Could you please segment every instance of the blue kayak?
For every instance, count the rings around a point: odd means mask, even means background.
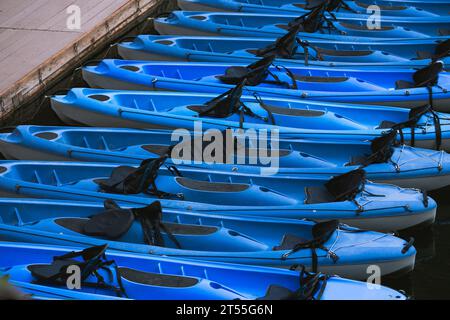
[[[0,283],[0,297],[4,300],[128,300],[125,298],[115,297],[108,295],[104,295],[92,293],[82,293],[78,291],[71,290],[67,290],[67,288],[50,288],[41,283],[41,285],[30,282],[8,280],[7,284],[9,288],[2,288]],[[6,281],[1,278],[4,277],[8,277],[9,276],[8,272],[2,272],[0,267],[0,281]]]
[[[287,66],[302,66],[306,65],[326,67],[369,68],[403,68],[424,67],[430,64],[432,59],[441,59],[445,66],[450,60],[447,56],[450,49],[450,40],[440,44],[425,39],[391,44],[381,42],[357,43],[330,42],[321,40],[313,41],[304,41],[299,44],[295,35],[288,33],[278,39],[250,38],[222,37],[199,37],[140,35],[132,39],[127,39],[118,44],[118,52],[121,57],[128,60],[214,62],[241,63],[252,63],[273,51],[276,55],[275,64]],[[417,51],[418,46],[421,50]]]
[[[439,15],[449,15],[450,9],[450,1],[446,0],[429,0],[425,1],[421,0],[359,0],[359,3],[372,4],[384,5],[391,6],[397,6],[401,7],[405,6],[414,7],[419,10],[423,10],[429,12]]]
[[[107,200],[105,204],[48,200],[16,199],[1,199],[0,204],[2,210],[0,228],[0,233],[3,240],[57,245],[64,245],[88,247],[107,243],[110,249],[120,251],[160,256],[283,268],[288,268],[293,265],[303,265],[309,271],[333,274],[354,279],[367,279],[367,267],[375,264],[379,266],[382,275],[413,270],[416,251],[412,245],[412,240],[408,242],[388,234],[361,230],[338,224],[336,220],[317,223],[310,221],[237,216],[231,217],[178,212],[174,210],[162,210],[158,201],[144,207],[135,208],[121,207],[112,201]],[[21,223],[10,220],[11,212],[15,212]]]
[[[0,246],[0,273],[8,275],[13,282],[26,285],[37,284],[49,295],[61,290],[79,292],[81,297],[86,294],[85,299],[92,299],[93,294],[104,296],[142,300],[248,300],[259,299],[270,300],[287,299],[310,300],[405,300],[405,296],[397,291],[381,286],[375,289],[368,287],[367,283],[321,274],[311,274],[305,271],[294,271],[263,267],[203,262],[184,259],[180,260],[164,257],[117,252],[113,250],[106,251],[106,245],[87,248],[83,250],[78,247],[69,247],[2,242]],[[67,270],[69,266],[77,266],[82,272],[81,289],[71,290],[67,289]]]
[[[298,37],[304,40],[320,39],[324,40],[361,42],[376,41],[393,41],[424,38],[448,39],[449,20],[447,16],[430,19],[424,18],[416,18],[408,20],[391,20],[383,17],[381,29],[368,29],[366,18],[359,19],[351,18],[339,19],[339,21],[325,22],[313,28],[307,28],[297,16],[291,15],[236,13],[197,12],[175,11],[168,16],[155,19],[153,24],[160,35],[215,36],[262,37],[267,38],[280,37],[293,27],[300,27]]]
[[[364,0],[354,1],[351,0],[333,1],[337,7],[335,13],[345,16],[356,15],[370,15],[373,11],[369,5],[378,5],[382,17],[436,17],[442,15],[448,15],[450,8],[450,4],[445,2],[415,1],[408,0],[404,1]],[[178,0],[178,6],[182,9],[188,11],[231,11],[261,13],[294,14],[301,14],[306,12],[313,7],[323,2],[319,0],[264,0],[264,2],[259,0]]]
[[[189,143],[190,148],[198,142],[200,146],[199,152],[203,157],[209,144],[201,134],[185,134],[173,142],[171,131],[155,130],[147,131],[128,129],[31,126],[19,126],[13,132],[0,134],[0,152],[6,159],[30,160],[109,162],[136,165],[149,158],[157,158],[167,153],[170,158],[165,162],[169,165],[175,165],[180,172],[185,168],[202,168],[205,175],[211,172],[223,172],[231,174],[261,174],[270,165],[270,161],[276,161],[278,167],[275,174],[279,176],[325,178],[339,175],[364,166],[368,179],[375,182],[389,183],[404,187],[432,190],[450,185],[450,155],[445,152],[414,148],[402,145],[396,146],[387,138],[377,139],[371,143],[360,141],[341,142],[330,140],[285,140],[270,141],[270,146],[266,146],[264,150],[271,149],[271,155],[277,152],[279,157],[275,159],[259,159],[258,153],[261,154],[261,144],[254,147],[249,143],[242,146],[243,155],[235,154],[233,159],[229,164],[219,161],[215,163],[185,159],[174,152],[169,151],[172,146],[178,146]],[[222,147],[215,154],[227,152]]]
[[[403,189],[393,185],[372,183],[366,180],[364,170],[359,169],[328,179],[301,177],[259,175],[242,173],[233,175],[222,172],[209,172],[206,176],[202,168],[178,169],[164,164],[164,157],[142,161],[141,166],[131,166],[103,163],[12,161],[0,161],[0,190],[2,194],[17,197],[29,197],[50,198],[83,201],[95,201],[111,199],[122,205],[141,206],[160,200],[163,209],[167,209],[228,216],[238,215],[300,219],[304,218],[320,221],[335,219],[352,226],[365,229],[385,231],[405,229],[413,226],[434,222],[437,203],[425,193],[415,189]]]
[[[82,88],[73,88],[65,94],[54,95],[51,100],[52,108],[61,120],[68,124],[107,127],[150,129],[154,128],[170,129],[185,128],[191,131],[199,131],[213,129],[225,130],[229,128],[236,130],[240,128],[264,131],[279,130],[280,137],[284,139],[332,140],[339,141],[372,140],[398,127],[403,135],[403,142],[424,148],[450,150],[450,123],[446,115],[429,111],[424,113],[419,110],[381,106],[355,105],[347,105],[328,102],[295,100],[272,98],[257,99],[253,96],[241,96],[240,100],[253,114],[247,112],[241,121],[239,109],[223,117],[217,117],[212,114],[200,114],[193,111],[191,106],[207,106],[213,101],[220,102],[214,94],[136,91],[119,91]],[[268,120],[268,110],[272,114],[275,124]],[[402,141],[400,133],[397,140]],[[263,109],[261,103],[265,104]]]
[[[271,55],[249,65],[241,64],[209,63],[175,62],[152,62],[109,59],[92,62],[82,69],[83,78],[91,87],[124,90],[157,90],[212,93],[221,94],[238,85],[245,85],[244,92],[267,97],[300,100],[304,99],[362,104],[368,104],[398,106],[408,108],[425,105],[431,101],[436,111],[447,111],[450,103],[450,75],[444,71],[442,62],[436,62],[425,68],[418,70],[404,69],[382,70],[334,69],[315,67],[296,67],[272,66],[275,56]],[[185,115],[196,114],[191,111]]]

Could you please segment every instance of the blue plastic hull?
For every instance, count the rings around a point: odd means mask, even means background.
[[[146,131],[126,129],[23,126],[19,126],[11,133],[0,134],[0,151],[6,159],[30,160],[109,162],[138,165],[144,160],[161,156],[160,150],[190,139],[195,139],[195,135],[187,135],[173,142],[171,131]],[[331,139],[326,141],[303,140],[284,140],[270,143],[280,155],[278,159],[268,159],[279,168],[273,173],[279,176],[292,176],[329,178],[358,168],[358,164],[350,165],[351,159],[363,158],[371,154],[370,143],[362,141],[341,143]],[[400,186],[428,190],[441,188],[450,184],[450,155],[443,152],[401,146],[393,148],[394,152],[388,162],[372,164],[365,167],[369,180],[377,182],[389,182]],[[201,168],[206,175],[210,172],[222,172],[230,174],[259,174],[264,172],[264,166],[256,153],[252,157],[248,152],[238,159],[243,160],[241,165],[236,157],[231,164],[217,163],[198,163],[191,159],[181,160],[169,159],[168,163],[177,163],[178,168]],[[197,134],[198,139],[204,138]]]
[[[280,37],[286,33],[286,25],[299,16],[289,15],[233,13],[197,12],[175,11],[165,18],[159,18],[154,20],[156,30],[162,35],[206,35],[211,36],[215,35],[245,37]],[[313,33],[299,32],[298,37],[303,40],[320,39],[324,40],[362,42],[373,41],[393,41],[424,38],[435,38],[446,39],[449,26],[448,17],[436,17],[438,18],[426,19],[395,20],[382,18],[381,29],[368,29],[366,18],[346,18],[334,23],[337,30],[326,31]]]
[[[73,202],[52,200],[12,199],[0,199],[2,223],[0,225],[0,239],[10,241],[87,247],[100,245],[107,243],[111,250],[157,256],[185,258],[209,261],[287,268],[295,264],[303,265],[310,271],[312,266],[311,248],[304,248],[283,258],[284,254],[289,254],[290,249],[272,250],[280,245],[287,234],[303,239],[310,239],[313,222],[297,220],[262,218],[238,216],[228,217],[190,213],[182,213],[171,210],[163,210],[162,221],[172,232],[182,248],[177,248],[163,231],[165,246],[144,244],[142,230],[136,221],[124,235],[117,239],[89,236],[69,228],[61,222],[73,219],[80,222],[104,211],[102,203]],[[413,247],[403,250],[407,242],[391,235],[368,231],[355,231],[344,226],[335,231],[323,245],[324,249],[317,249],[318,272],[365,280],[367,267],[374,264],[379,265],[382,275],[413,269],[416,251]],[[338,259],[334,260],[327,250],[338,253]],[[20,224],[13,217],[14,212]]]
[[[277,269],[228,264],[211,263],[187,260],[178,260],[170,258],[106,251],[107,258],[116,262],[119,267],[133,269],[154,276],[161,275],[176,276],[188,279],[193,285],[181,287],[170,287],[133,284],[124,279],[125,291],[131,299],[148,300],[198,300],[215,299],[219,300],[242,299],[254,299],[263,297],[271,285],[275,284],[294,291],[299,288],[299,272]],[[2,270],[3,274],[9,274],[13,281],[29,284],[33,279],[30,272],[26,269],[28,265],[50,263],[55,256],[59,256],[69,252],[79,250],[79,248],[27,244],[23,243],[0,243],[0,267],[16,267]],[[382,286],[379,290],[369,290],[365,282],[358,282],[332,276],[327,282],[321,300],[350,299],[364,299],[370,300],[381,299],[405,299],[405,295]],[[97,294],[101,294],[116,298],[116,292],[109,290],[101,290],[94,288],[82,287],[81,298],[83,293],[91,293],[95,290]],[[55,286],[42,286],[49,294],[53,294]],[[59,287],[55,287],[60,290],[69,290]],[[88,294],[85,299],[92,299]]]
[[[450,8],[450,4],[445,2],[415,1],[390,1],[364,0],[362,1],[344,1],[350,7],[350,11],[342,7],[337,14],[340,16],[347,16],[370,15],[372,11],[367,5],[378,4],[381,10],[380,13],[383,17],[404,17],[408,18],[417,17],[432,17],[448,15]],[[281,0],[264,1],[264,5],[259,1],[254,1],[212,0],[178,0],[179,7],[184,10],[192,10],[197,11],[201,10],[220,11],[233,11],[259,13],[294,14],[302,14],[307,11],[301,6],[306,3],[305,1]]]
[[[353,226],[368,229],[386,231],[403,229],[434,220],[436,208],[436,203],[420,191],[400,188],[396,186],[366,182],[362,191],[355,195],[355,201],[322,202],[306,201],[310,196],[306,188],[323,186],[329,179],[282,176],[266,176],[247,174],[232,175],[221,172],[210,173],[206,179],[202,169],[191,168],[181,170],[183,177],[172,175],[168,169],[160,168],[156,182],[158,189],[176,196],[173,200],[165,199],[160,200],[163,208],[183,211],[230,216],[240,215],[266,217],[324,220],[336,219]],[[0,188],[2,194],[17,197],[32,197],[89,201],[102,201],[106,199],[113,199],[121,204],[136,206],[152,203],[160,198],[153,195],[144,193],[127,195],[102,192],[95,179],[109,177],[118,164],[66,162],[1,161]]]
[[[165,61],[219,62],[234,63],[252,63],[261,58],[251,52],[256,49],[262,49],[272,44],[277,39],[222,37],[195,37],[140,35],[133,40],[126,40],[118,44],[118,52],[122,58],[130,60]],[[306,63],[303,48],[297,48],[297,52],[292,59],[276,58],[275,64],[287,66],[303,66],[307,65],[334,68],[405,68],[424,67],[430,63],[430,59],[416,59],[418,46],[425,52],[434,53],[436,46],[436,41],[423,40],[411,41],[395,44],[381,43],[351,43],[322,41],[310,41],[314,48],[308,48],[308,63]],[[319,60],[315,47],[332,51],[328,53],[322,53]],[[443,58],[444,64],[450,62],[449,58]]]
[[[405,89],[396,89],[397,80],[412,82],[415,70],[406,69],[384,70],[330,69],[315,67],[289,67],[290,71],[299,78],[296,82],[298,89],[287,88],[284,84],[267,84],[263,83],[257,86],[246,86],[245,92],[258,94],[263,97],[299,100],[315,100],[362,104],[387,105],[409,108],[416,106],[422,106],[429,103],[429,92],[427,88],[421,87],[416,87]],[[153,62],[121,60],[103,60],[95,64],[84,67],[82,71],[84,79],[91,87],[124,90],[158,90],[222,94],[235,86],[221,82],[217,77],[225,74],[230,65],[222,63]],[[448,111],[450,100],[450,76],[444,72],[439,75],[439,87],[433,86],[433,104],[436,111]],[[288,84],[292,84],[292,79],[283,71],[274,67],[269,69],[281,81]],[[273,75],[268,75],[266,80],[273,81]],[[236,66],[248,66],[239,64],[232,64]]]
[[[222,130],[239,128],[239,120],[235,115],[226,119],[207,117],[199,117],[187,113],[186,106],[193,105],[201,105],[215,98],[214,94],[136,91],[121,91],[80,88],[74,88],[64,95],[54,96],[51,100],[52,108],[62,121],[68,124],[107,127],[149,129],[170,129],[183,128],[193,131],[216,129]],[[387,131],[378,127],[384,121],[398,123],[407,121],[409,109],[380,106],[358,105],[348,105],[329,102],[264,98],[265,103],[281,108],[299,110],[299,114],[287,115],[273,114],[277,120],[275,126],[251,117],[244,117],[243,129],[267,130],[278,129],[281,139],[305,139],[343,141],[359,141],[372,140]],[[415,145],[424,148],[435,149],[436,132],[432,121],[427,114],[420,122],[415,131]],[[443,148],[450,151],[450,126],[445,114],[440,114]],[[254,111],[259,110],[262,116],[267,116],[252,96],[242,96],[241,100]],[[406,143],[411,140],[410,129],[406,128],[403,130]]]

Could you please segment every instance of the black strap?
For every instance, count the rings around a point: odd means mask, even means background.
[[[178,249],[181,249],[181,245],[174,235],[171,233],[161,221],[162,217],[162,210],[161,205],[159,201],[156,201],[148,206],[141,208],[136,208],[132,210],[136,218],[141,224],[144,236],[144,242],[150,245],[165,246],[164,240],[161,233],[161,229],[165,232],[171,241],[175,244]]]
[[[362,168],[367,166],[371,164],[380,163],[384,163],[388,162],[391,158],[393,153],[393,147],[395,144],[397,133],[395,130],[390,130],[389,132],[371,141],[371,152],[370,156],[366,157],[360,164]]]
[[[155,182],[157,177],[159,169],[164,163],[169,155],[166,154],[156,159],[149,159],[142,161],[140,166],[138,168],[126,167],[119,167],[113,170],[110,178],[106,180],[100,180],[96,181],[104,191],[113,193],[126,194],[138,194],[143,192],[149,194],[155,195],[161,198],[170,197],[174,195],[158,190]]]
[[[357,11],[352,9],[344,0],[328,0],[328,6],[327,4],[326,10],[331,13],[331,12],[336,11],[336,13],[340,9],[342,8],[353,13],[358,13]]]
[[[287,33],[278,39],[273,43],[264,48],[255,51],[255,55],[263,57],[270,55],[274,55],[281,58],[288,59],[292,59],[296,53],[299,45],[303,47],[304,53],[304,59],[305,65],[309,65],[309,47],[313,48],[316,52],[316,56],[318,60],[324,60],[320,52],[320,49],[312,45],[307,41],[303,41],[296,36],[300,30],[302,26],[299,24],[295,24],[289,28]]]
[[[282,58],[289,59],[293,58],[297,50],[297,34],[299,31],[300,25],[295,25],[297,26],[290,27],[287,33],[265,48],[263,48],[256,50],[255,55],[263,57],[269,55],[275,55]]]
[[[312,256],[312,268],[313,272],[317,272],[318,268],[318,258],[316,250],[318,249],[322,249],[328,252],[332,258],[335,263],[338,259],[338,256],[330,251],[330,250],[323,246],[324,243],[328,241],[333,234],[337,229],[339,225],[339,220],[332,220],[328,221],[317,223],[313,226],[312,233],[313,239],[308,241],[304,241],[296,244],[289,252],[283,254],[282,259],[286,259],[290,255],[298,251],[303,249],[310,248]]]
[[[423,203],[426,208],[427,208],[429,204],[427,191],[425,190],[422,191],[423,197]]]
[[[275,119],[273,114],[269,107],[270,106],[267,106],[259,95],[258,95],[255,91],[254,96],[256,100],[259,104],[267,113],[269,118],[272,125],[276,125]]]
[[[404,141],[404,137],[403,128],[410,128],[411,136],[411,146],[415,146],[415,129],[422,116],[430,113],[433,119],[433,123],[435,128],[435,135],[436,149],[440,150],[442,146],[442,132],[440,120],[439,115],[433,110],[432,89],[431,87],[427,87],[429,94],[429,104],[427,105],[411,108],[411,111],[409,113],[408,120],[397,124],[392,127],[393,131],[398,132],[400,136],[400,141],[403,145]]]
[[[305,300],[320,300],[324,293],[329,276],[321,273],[311,273],[307,272],[305,266],[294,265],[289,269],[294,270],[301,268],[299,275],[299,289],[294,292],[284,299],[290,300],[294,299]]]
[[[450,55],[450,39],[448,39],[440,43],[436,46],[435,51],[432,57],[431,58],[433,62],[448,56]]]
[[[31,272],[36,278],[35,283],[56,284],[58,285],[65,284],[69,275],[66,272],[68,266],[73,265],[77,265],[81,270],[81,279],[83,286],[108,289],[112,290],[119,296],[126,296],[126,293],[122,285],[118,268],[115,262],[106,258],[105,252],[107,248],[107,244],[104,245],[91,247],[80,251],[73,251],[63,255],[54,257],[52,264],[48,265],[50,269],[53,265],[58,266],[63,266],[58,271],[51,275],[46,276],[37,271],[38,270],[33,271],[35,266],[31,266]],[[116,272],[117,282],[119,286],[118,288],[114,286],[107,284],[102,276],[98,272],[99,268],[112,273],[109,267],[113,267]],[[86,280],[90,275],[94,275],[98,279],[96,283],[87,282]],[[82,261],[72,260],[75,258],[82,258]]]
[[[299,26],[301,31],[309,33],[315,33],[321,31],[325,28],[329,30],[330,33],[332,29],[336,29],[330,19],[325,16],[325,12],[328,12],[335,21],[337,19],[331,11],[335,9],[334,6],[329,6],[329,2],[328,0],[314,7],[308,12],[290,22],[288,25],[290,27],[294,27]],[[326,28],[324,25],[326,22]]]
[[[228,117],[234,114],[239,114],[240,118],[240,127],[243,128],[244,119],[244,115],[259,119],[267,122],[270,120],[272,124],[275,124],[275,120],[272,113],[260,98],[256,100],[268,114],[267,119],[256,114],[240,100],[243,92],[243,88],[246,83],[246,79],[243,79],[236,87],[226,92],[206,103],[206,109],[199,112],[199,116],[218,117]]]
[[[277,70],[283,69],[291,80],[292,81],[292,85],[287,87],[294,90],[298,90],[298,87],[296,77],[292,71],[286,67],[284,66],[276,66]]]
[[[237,112],[241,104],[241,100],[240,99],[243,93],[243,89],[246,84],[247,80],[245,78],[233,88],[209,101],[205,103],[207,107],[199,113],[199,116],[220,117],[227,117]]]
[[[237,66],[232,66],[226,69],[225,74],[217,77],[221,81],[228,84],[236,84],[240,83],[244,80],[246,80],[247,85],[256,86],[265,81],[269,72],[269,68],[273,63],[274,58],[275,60],[275,56],[274,54],[268,55],[257,61],[245,67]]]

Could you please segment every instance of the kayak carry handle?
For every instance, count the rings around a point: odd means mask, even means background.
[[[62,88],[64,89],[59,89],[52,93],[50,96],[51,97],[59,95],[67,95],[68,93],[72,88]]]
[[[412,246],[415,240],[414,237],[410,237],[409,241],[405,244],[404,245],[403,249],[401,251],[402,254],[405,254]]]

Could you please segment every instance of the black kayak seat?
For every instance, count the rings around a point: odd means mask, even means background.
[[[192,225],[173,223],[164,222],[164,227],[165,225],[167,231],[177,235],[206,235],[211,234],[217,231],[219,229],[216,227],[210,226]],[[85,228],[90,219],[86,218],[59,218],[55,220],[55,223],[62,227],[81,234],[94,236],[94,235],[86,233]],[[116,239],[118,237],[112,238],[106,233],[101,233],[97,230],[96,236],[103,237],[112,240]],[[115,228],[125,229],[125,227],[119,225]],[[104,229],[103,227],[99,227],[100,230]],[[125,230],[126,233],[129,229],[129,228]]]
[[[76,260],[68,259],[66,260],[55,260],[50,264],[36,264],[27,266],[28,271],[38,280],[43,280],[52,279],[59,275],[63,270],[72,265],[78,265],[80,262]],[[57,281],[59,279],[54,279]]]
[[[416,53],[417,57],[412,59],[415,60],[429,59],[436,60],[446,57],[450,54],[450,39],[441,42],[437,44],[434,52],[421,51],[417,51]],[[450,35],[450,30],[447,30],[447,35]]]
[[[340,25],[348,29],[363,31],[383,31],[392,30],[395,28],[391,26],[382,26],[378,29],[369,29],[367,26],[363,25],[354,24],[342,22],[340,22]]]
[[[416,85],[412,82],[407,81],[403,80],[399,80],[395,82],[395,88],[396,90],[405,89],[414,88],[415,86]]]
[[[95,236],[103,236],[110,239],[116,239],[120,237],[126,233],[130,228],[134,220],[134,216],[131,210],[122,210],[108,210],[102,213],[96,215],[87,220],[83,228],[86,235]]]
[[[276,24],[275,26],[282,29],[286,30],[290,30],[291,26],[290,26],[286,24]]]
[[[128,281],[140,284],[161,287],[172,287],[176,288],[187,287],[192,287],[198,283],[197,279],[190,277],[145,272],[129,268],[121,267],[117,269],[122,278]],[[78,264],[79,262],[75,260],[55,260],[50,264],[39,264],[26,266],[27,268],[35,278],[44,280],[53,278],[61,273],[61,271],[70,266]]]
[[[284,287],[277,285],[270,285],[266,292],[264,296],[256,299],[257,300],[284,300],[288,299],[294,295],[294,292]]]
[[[205,105],[189,105],[191,106],[187,106],[187,110],[188,109],[197,113],[201,113],[207,111],[209,108],[209,106]],[[229,116],[228,114],[224,114],[222,115],[216,115],[213,117],[220,118],[225,118]]]
[[[305,187],[305,196],[306,194],[305,204],[313,204],[328,203],[335,202],[336,200],[334,196],[329,192],[325,186],[308,186],[310,187]]]
[[[124,267],[119,267],[118,271],[121,277],[126,280],[132,282],[144,285],[155,286],[159,287],[182,288],[191,287],[195,285],[199,282],[198,279],[190,277],[184,276],[163,274],[147,272],[142,271]]]
[[[137,171],[137,168],[130,166],[120,166],[116,168],[115,167],[111,175],[115,178],[101,179],[94,179],[93,181],[97,184],[102,187],[113,185],[118,182],[125,177]]]
[[[397,123],[392,121],[384,120],[378,125],[377,129],[389,129],[395,126]]]
[[[418,57],[414,57],[413,60],[417,60],[432,59],[434,55],[432,52],[422,51],[416,51],[416,56]]]
[[[258,55],[260,50],[258,49],[247,49],[246,51],[251,54],[256,55]]]
[[[450,34],[450,29],[442,29],[442,28],[438,30],[438,34],[441,36],[449,36]]]
[[[299,8],[310,10],[315,8],[324,4],[325,1],[323,0],[305,0],[303,1],[307,3],[293,3],[292,5]]]
[[[202,191],[215,192],[242,192],[250,188],[248,184],[229,183],[219,182],[211,182],[191,179],[183,177],[177,177],[176,180],[181,186],[194,190]]]
[[[60,226],[78,233],[90,236],[98,237],[102,237],[113,240],[117,239],[124,235],[130,228],[134,220],[133,214],[131,210],[108,210],[89,218],[59,218],[54,221]]]
[[[245,67],[243,66],[230,66],[225,70],[225,74],[216,76],[217,79],[224,83],[229,84],[238,85],[230,91],[231,97],[235,95],[235,101],[237,96],[239,97],[241,96],[244,85],[252,86],[256,86],[262,83],[267,77],[269,73],[269,69],[270,65],[272,65],[275,58],[275,54],[273,54],[261,58],[261,59]]]
[[[285,234],[282,239],[280,245],[272,247],[274,251],[289,250],[293,249],[297,244],[306,242],[312,239],[305,239],[292,234]]]
[[[369,156],[352,156],[350,162],[346,163],[345,166],[352,166],[364,164],[368,157]]]
[[[396,81],[395,85],[397,90],[400,89],[404,89],[421,87],[425,87],[428,85],[434,86],[438,81],[439,74],[443,69],[443,62],[435,62],[423,68],[418,70],[413,74],[412,79],[413,77],[413,82],[406,81],[404,80],[400,80]]]
[[[171,148],[167,145],[142,145],[141,148],[146,151],[157,155],[162,156],[168,153],[170,149]]]
[[[242,66],[231,66],[233,67],[229,67],[226,71],[226,74],[229,74],[236,78],[245,78],[247,75],[249,71],[250,70],[246,67]],[[220,79],[224,76],[218,74],[217,78]]]

